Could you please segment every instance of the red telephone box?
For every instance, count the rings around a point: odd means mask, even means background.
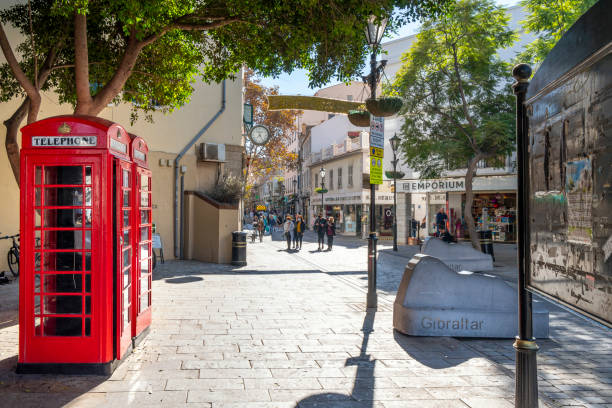
[[[141,190],[133,181],[134,170],[130,155],[130,138],[124,128],[117,124],[100,118],[84,116],[56,116],[22,127],[21,176],[21,217],[20,332],[18,372],[110,373],[131,348],[134,299],[133,290],[135,273],[134,262],[134,190]]]
[[[150,326],[152,317],[151,306],[152,260],[152,220],[151,187],[151,172],[148,165],[148,146],[142,138],[129,133],[131,140],[131,149],[133,184],[133,199],[134,213],[132,225],[134,225],[133,264],[135,269],[132,294],[133,304],[132,334],[134,341],[134,346],[142,338],[145,330]]]

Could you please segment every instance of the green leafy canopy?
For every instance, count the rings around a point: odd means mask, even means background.
[[[401,112],[405,119],[401,132],[403,157],[407,164],[421,173],[421,177],[436,177],[445,169],[465,168],[468,162],[476,157],[500,161],[514,149],[514,99],[510,86],[510,67],[496,56],[497,50],[511,45],[515,40],[515,35],[508,27],[508,18],[504,10],[496,6],[490,0],[460,0],[446,13],[437,19],[427,19],[410,51],[403,56],[403,65],[391,87],[386,88],[386,94],[394,94],[403,98],[404,106]]]
[[[579,17],[599,0],[525,0],[520,3],[529,13],[528,17],[523,23],[526,31],[538,35],[536,39],[525,47],[525,49],[518,57],[519,62],[529,63],[532,65],[538,65],[543,61],[554,46]]]
[[[61,44],[55,66],[43,90],[54,89],[62,103],[76,104],[74,65],[74,13],[86,14],[87,18],[87,39],[89,50],[89,71],[92,97],[96,95],[116,73],[131,40],[148,43],[140,52],[129,78],[115,99],[133,103],[135,114],[160,109],[169,111],[188,102],[194,81],[218,82],[235,76],[244,65],[253,68],[258,75],[271,76],[301,68],[310,71],[310,87],[321,86],[333,78],[343,81],[353,78],[362,70],[364,55],[369,51],[362,31],[370,14],[382,17],[393,15],[391,28],[402,23],[439,12],[451,0],[302,0],[269,2],[264,0],[31,0],[35,49],[31,50],[27,3],[0,10],[0,22],[15,26],[23,36],[18,48],[23,57],[20,64],[29,77],[33,78],[34,56],[41,62],[53,44]],[[4,101],[24,94],[5,63],[0,69],[0,97]]]

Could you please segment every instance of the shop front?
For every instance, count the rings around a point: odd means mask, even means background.
[[[369,223],[369,192],[362,192],[331,194],[324,194],[324,200],[325,204],[324,209],[321,205],[321,195],[317,194],[311,198],[310,206],[312,215],[311,224],[313,223],[316,216],[322,214],[326,217],[334,217],[337,234],[352,236],[362,236],[367,235]],[[377,230],[380,236],[392,237],[393,213],[393,197],[391,194],[382,192],[377,195],[376,216]]]
[[[469,239],[468,229],[465,220],[465,205],[466,199],[464,178],[443,178],[445,179],[403,180],[399,184],[398,193],[411,194],[413,199],[409,202],[416,203],[420,208],[422,200],[426,210],[416,215],[420,225],[425,224],[425,228],[421,230],[421,237],[434,235],[437,231],[437,216],[441,209],[446,217],[441,216],[448,231],[458,239]],[[502,176],[487,176],[475,177],[473,181],[474,201],[471,209],[476,225],[476,230],[492,230],[493,240],[499,242],[513,242],[517,239],[515,233],[516,195],[516,175],[504,175]]]

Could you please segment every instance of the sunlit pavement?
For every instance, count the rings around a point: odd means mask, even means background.
[[[392,301],[405,264],[417,248],[400,248],[400,254],[392,254],[390,242],[381,242],[379,261],[379,307],[376,313],[365,312],[366,264],[366,242],[352,238],[337,237],[333,250],[320,253],[309,235],[300,252],[286,251],[284,242],[271,242],[268,236],[263,243],[248,244],[248,266],[242,268],[185,261],[162,264],[154,272],[154,317],[151,333],[110,378],[91,376],[19,376],[14,373],[17,351],[17,283],[0,287],[0,406],[148,406],[239,407],[269,408],[284,407],[512,407],[514,388],[512,339],[493,340],[409,337],[393,332],[391,324]],[[541,350],[538,354],[541,407],[581,406],[600,407],[612,405],[612,343],[610,333],[551,305],[551,340],[538,340]],[[512,246],[500,249],[496,270],[507,279],[512,279]]]

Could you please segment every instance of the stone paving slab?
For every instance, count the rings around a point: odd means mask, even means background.
[[[381,290],[379,312],[365,313],[365,249],[362,243],[349,242],[343,248],[341,236],[332,253],[316,253],[316,244],[306,243],[301,254],[288,253],[269,241],[248,246],[248,266],[241,268],[192,262],[168,262],[154,271],[153,323],[149,335],[109,378],[97,376],[21,376],[14,373],[17,349],[16,301],[3,315],[8,323],[0,328],[0,405],[24,407],[115,407],[120,406],[242,408],[330,407],[347,408],[453,408],[506,407],[514,405],[513,352],[509,340],[459,340],[451,338],[414,338],[395,333],[391,328],[393,287],[397,266],[407,258],[383,253],[380,259]],[[547,394],[539,406],[604,406],[612,401],[610,342],[582,321],[565,328],[565,315],[559,314],[556,330],[566,330],[572,341],[544,343],[539,374],[541,394]],[[9,289],[16,290],[17,284],[0,287],[0,296]],[[584,358],[581,347],[588,347],[595,352]]]

